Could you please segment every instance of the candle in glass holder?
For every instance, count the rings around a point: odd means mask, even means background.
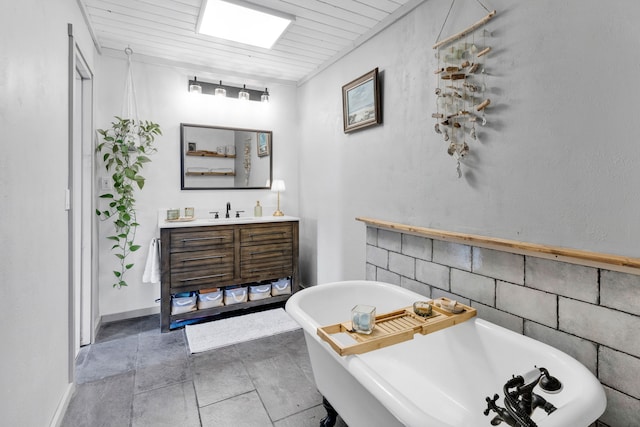
[[[364,305],[359,304],[352,308],[352,328],[356,333],[370,334],[373,330],[375,323],[375,317],[376,309],[374,306]]]

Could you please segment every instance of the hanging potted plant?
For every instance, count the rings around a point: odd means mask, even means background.
[[[112,249],[119,261],[119,269],[113,271],[115,278],[114,287],[120,288],[128,285],[124,278],[126,271],[130,270],[134,264],[127,262],[127,256],[141,248],[134,243],[137,225],[134,194],[136,185],[138,189],[144,188],[145,178],[140,174],[144,164],[150,162],[148,155],[155,153],[154,140],[157,135],[162,135],[159,125],[149,121],[138,121],[131,119],[124,119],[116,116],[111,128],[105,130],[97,129],[102,138],[95,151],[104,153],[102,158],[107,170],[111,172],[113,192],[102,194],[100,198],[109,200],[108,209],[102,210],[97,209],[96,214],[103,220],[112,219],[115,227],[115,234],[106,238],[114,242]]]

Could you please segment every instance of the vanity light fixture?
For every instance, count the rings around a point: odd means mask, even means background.
[[[202,87],[197,81],[197,77],[194,76],[194,80],[189,84],[189,92],[193,93],[202,94]]]
[[[198,33],[233,41],[269,49],[273,46],[296,17],[242,0],[204,0],[196,29]]]
[[[194,80],[188,80],[188,88],[189,92],[210,95],[223,98],[236,98],[245,101],[268,102],[270,95],[267,89],[263,90],[250,89],[246,87],[246,84],[242,86],[235,86],[224,84],[220,81],[217,83],[211,83],[197,80],[194,76]]]
[[[222,81],[220,81],[220,83],[218,87],[217,86],[214,92],[215,96],[220,97],[226,97],[226,90],[222,85]]]
[[[277,209],[274,213],[273,216],[284,216],[284,214],[280,209],[280,192],[284,192],[285,190],[285,184],[283,180],[273,180],[271,187],[271,191],[273,192],[277,192]]]
[[[243,89],[238,93],[238,99],[242,100],[247,101],[250,99],[250,94],[246,89],[246,85],[243,85]]]

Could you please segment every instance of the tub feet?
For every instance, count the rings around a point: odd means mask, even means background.
[[[320,421],[320,427],[332,427],[336,424],[338,414],[329,402],[323,396],[323,406],[327,412],[327,416]]]

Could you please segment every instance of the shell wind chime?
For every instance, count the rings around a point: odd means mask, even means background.
[[[243,164],[245,172],[245,186],[249,186],[251,169],[251,144],[252,138],[247,138],[245,142],[244,149],[244,155]]]
[[[477,123],[484,127],[487,123],[485,112],[491,101],[485,95],[487,91],[486,82],[486,70],[485,63],[492,48],[486,44],[486,38],[491,35],[485,28],[486,23],[495,16],[496,10],[490,12],[483,4],[476,0],[489,14],[466,29],[443,40],[439,40],[455,0],[453,0],[434,47],[438,64],[434,73],[437,79],[435,93],[437,97],[436,112],[431,115],[436,121],[434,131],[441,136],[447,145],[447,153],[455,159],[458,178],[462,177],[461,159],[469,153],[470,149],[468,142],[478,140]]]

